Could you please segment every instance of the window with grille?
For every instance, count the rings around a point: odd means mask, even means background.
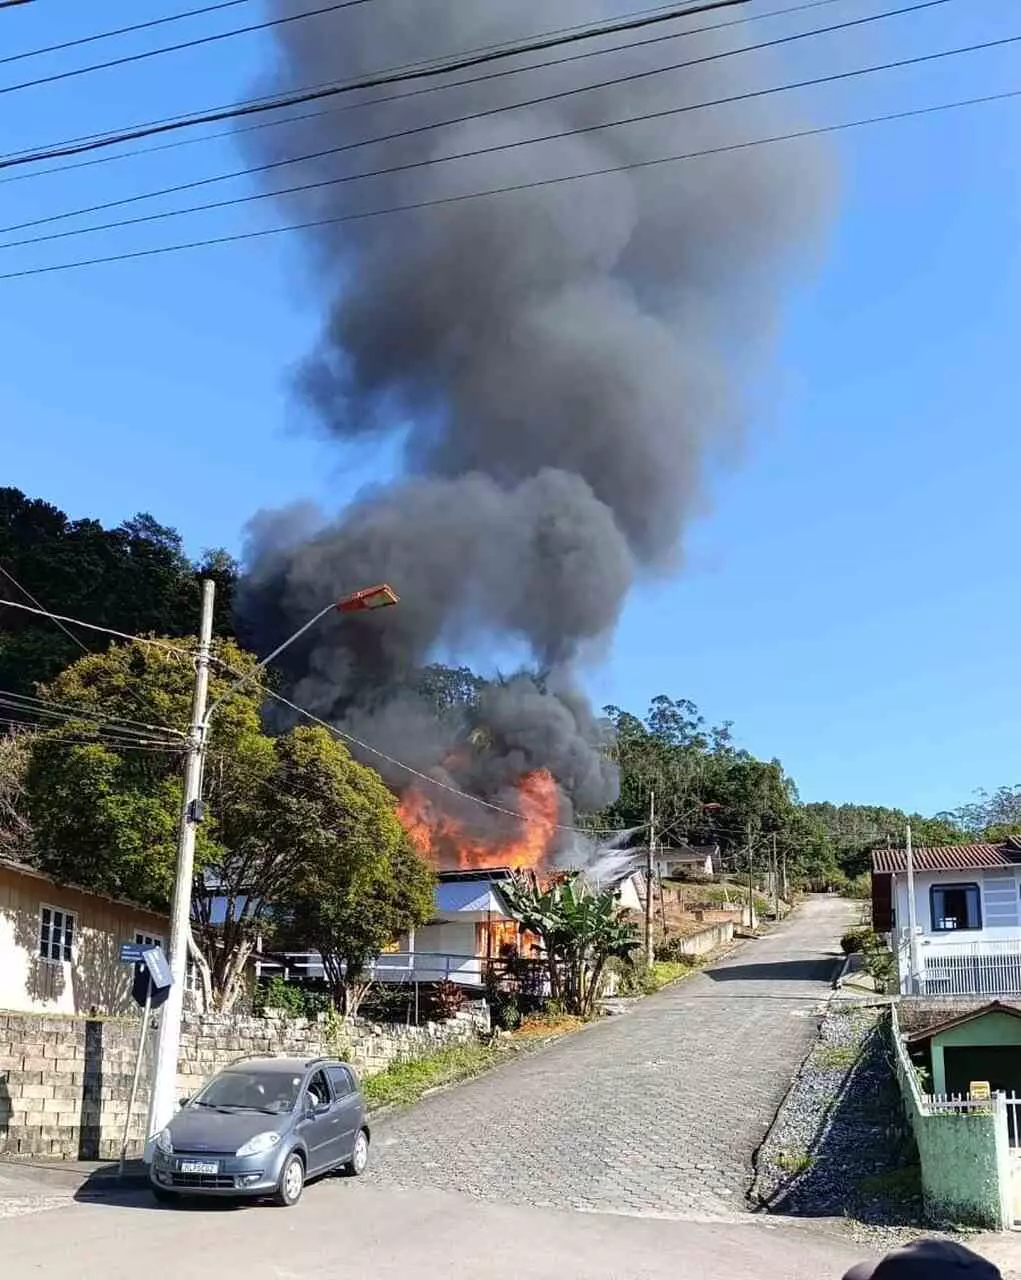
[[[164,943],[162,937],[158,935],[149,935],[141,931],[136,931],[134,935],[134,940],[137,945],[148,947],[163,947]]]
[[[75,932],[75,915],[65,910],[43,905],[40,910],[39,951],[40,958],[50,961],[71,961]]]

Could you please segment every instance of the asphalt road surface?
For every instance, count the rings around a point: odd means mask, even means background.
[[[810,1225],[750,1217],[742,1211],[752,1156],[812,1038],[837,956],[837,937],[852,915],[845,903],[816,899],[770,937],[744,946],[727,961],[615,1018],[465,1086],[442,1093],[377,1126],[373,1172],[360,1182],[334,1177],[310,1186],[295,1210],[214,1205],[180,1209],[156,1207],[144,1192],[127,1193],[112,1201],[83,1201],[28,1172],[0,1169],[0,1269],[5,1280],[60,1274],[74,1280],[131,1280],[153,1268],[176,1277],[215,1274],[219,1280],[316,1280],[354,1270],[381,1280],[457,1280],[583,1277],[669,1280],[836,1280],[860,1254],[846,1238]]]

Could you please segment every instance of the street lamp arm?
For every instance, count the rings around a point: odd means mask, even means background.
[[[216,699],[208,709],[203,719],[203,734],[207,731],[213,715],[225,701],[231,697],[238,689],[251,682],[280,654],[316,624],[328,613],[336,609],[336,603],[331,601],[275,649],[255,665],[250,672],[239,677]]]

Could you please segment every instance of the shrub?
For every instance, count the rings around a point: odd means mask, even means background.
[[[862,952],[865,948],[866,936],[872,931],[862,928],[857,928],[844,934],[840,941],[842,951],[847,955]]]
[[[467,998],[463,989],[460,985],[448,979],[423,987],[421,995],[421,1006],[426,1017],[433,1021],[445,1021],[453,1017],[464,1007]]]
[[[327,991],[306,987],[298,983],[287,982],[279,976],[275,976],[257,985],[253,993],[252,1005],[253,1011],[257,1016],[265,1016],[269,1013],[280,1013],[290,1018],[305,1018],[311,1020],[334,1007]]]
[[[492,1017],[494,1026],[498,1029],[506,1031],[515,1031],[522,1023],[522,1014],[516,993],[500,993],[492,1002]]]

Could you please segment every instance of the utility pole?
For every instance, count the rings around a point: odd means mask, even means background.
[[[652,924],[653,920],[653,884],[655,860],[655,803],[654,792],[650,792],[649,825],[646,865],[646,887],[644,933],[644,940],[647,965],[651,967],[654,961],[654,952]]]
[[[774,918],[775,922],[779,922],[780,918],[780,886],[778,866],[777,840],[776,833],[772,832],[772,871],[774,895]]]
[[[755,929],[754,889],[753,876],[753,850],[751,821],[747,825],[746,831],[748,862],[748,896],[749,918],[749,928]]]
[[[907,906],[908,926],[908,950],[909,972],[908,990],[910,994],[917,994],[918,958],[917,919],[912,838],[911,826],[908,822],[905,831],[906,874],[908,902]]]
[[[201,818],[201,787],[206,727],[206,710],[215,585],[210,579],[202,583],[202,609],[179,826],[176,871],[171,917],[170,960],[172,983],[160,1017],[147,1133],[146,1158],[151,1158],[151,1142],[172,1117],[176,1108],[176,1087],[184,993],[186,983],[196,828]]]

